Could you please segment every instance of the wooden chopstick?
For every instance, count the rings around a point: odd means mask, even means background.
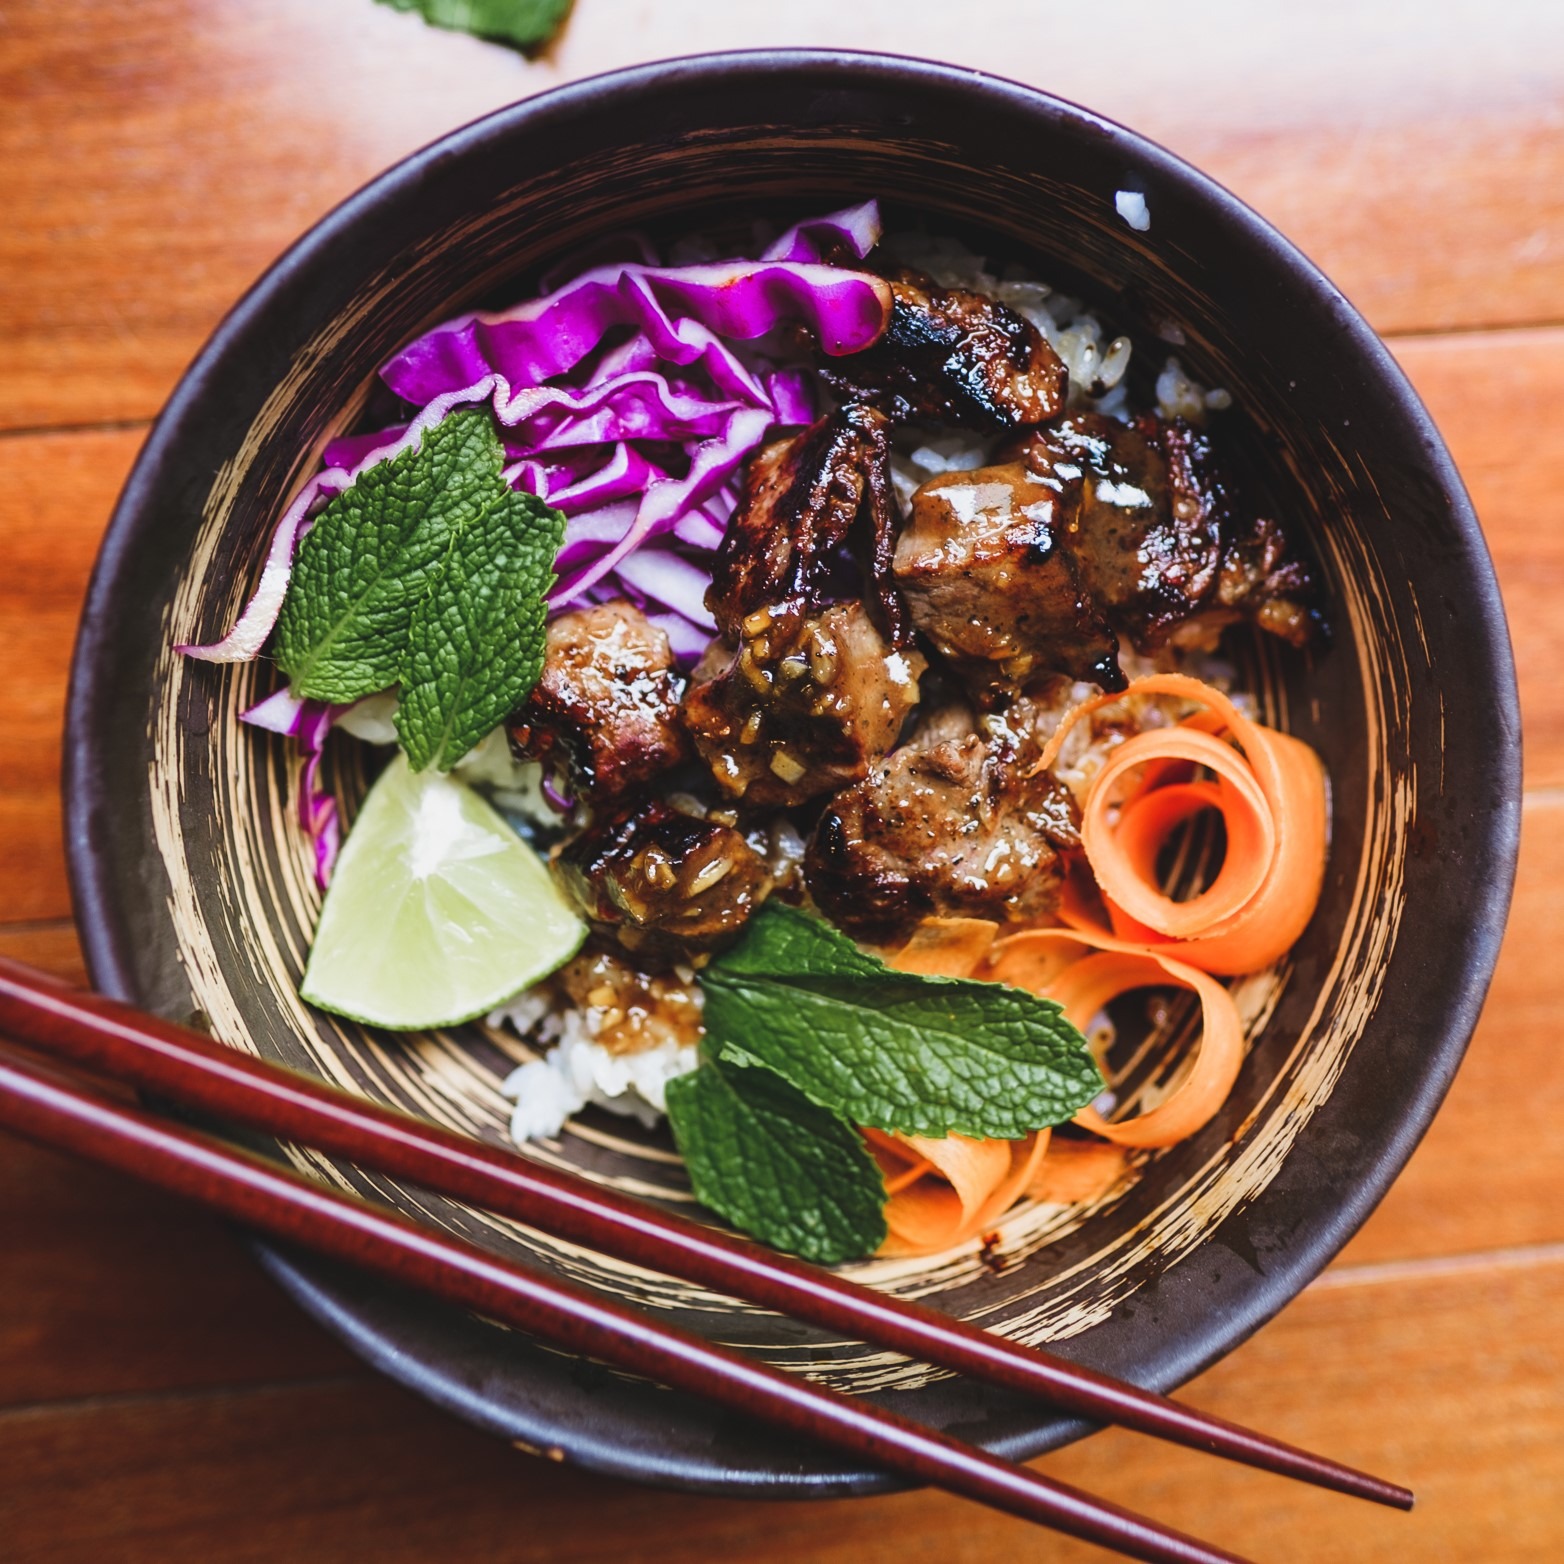
[[[913,1303],[886,1297],[825,1271],[614,1194],[579,1178],[369,1103],[103,997],[72,990],[19,964],[0,958],[0,1030],[57,1056],[215,1114],[333,1152],[607,1252],[1047,1401],[1093,1421],[1110,1422],[1398,1508],[1410,1508],[1410,1491],[1032,1348],[1024,1347]]]
[[[44,1145],[74,1154],[189,1198],[254,1228],[414,1287],[618,1368],[714,1401],[802,1436],[837,1446],[861,1459],[1153,1564],[1245,1564],[1245,1560],[969,1445],[603,1300],[585,1290],[512,1266],[469,1242],[441,1234],[355,1197],[341,1195],[208,1135],[173,1125],[0,1053],[0,1125]]]

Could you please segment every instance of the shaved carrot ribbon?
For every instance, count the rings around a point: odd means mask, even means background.
[[[1126,1148],[1101,1141],[1058,1137],[1051,1140],[1047,1153],[1026,1192],[1032,1199],[1049,1204],[1074,1204],[1094,1201],[1109,1193],[1124,1177],[1130,1158]]]
[[[1237,975],[1265,968],[1290,950],[1312,916],[1323,884],[1328,828],[1324,768],[1307,744],[1248,720],[1222,692],[1186,675],[1164,674],[1134,680],[1122,694],[1095,697],[1068,712],[1042,752],[1037,770],[1053,766],[1069,733],[1087,714],[1132,694],[1182,697],[1206,709],[1174,727],[1137,734],[1116,748],[1092,783],[1082,813],[1082,843],[1112,928],[1102,928],[1078,882],[1067,880],[1061,915],[1068,927],[1026,931],[999,940],[997,925],[982,919],[928,918],[887,964],[924,975],[974,976],[1013,984],[1055,1000],[1083,1033],[1108,1002],[1134,989],[1173,985],[1194,992],[1203,1007],[1201,1037],[1184,1077],[1162,1101],[1131,1119],[1110,1122],[1088,1106],[1073,1121],[1121,1148],[1163,1148],[1194,1134],[1216,1114],[1232,1088],[1244,1056],[1243,1024],[1230,994],[1211,974]],[[864,1131],[888,1180],[886,1256],[927,1254],[981,1237],[1023,1193],[1047,1200],[1094,1197],[1116,1183],[1124,1162],[1060,1142],[1060,1157],[1047,1162],[1048,1130],[1018,1142],[900,1136]],[[1156,861],[1174,828],[1207,808],[1221,812],[1227,836],[1222,866],[1207,889],[1182,903],[1163,894]]]
[[[1057,1001],[1068,1020],[1083,1032],[1110,1001],[1137,988],[1174,985],[1195,992],[1202,1005],[1202,1033],[1186,1078],[1160,1104],[1127,1121],[1110,1122],[1089,1106],[1075,1116],[1074,1123],[1123,1148],[1164,1147],[1187,1137],[1207,1123],[1225,1101],[1243,1060],[1242,1022],[1229,992],[1208,974],[1174,959],[1163,949],[1136,946],[1096,931],[1068,928],[1030,930],[996,940],[997,925],[976,919],[928,919],[888,964],[933,975],[972,976],[1011,984]],[[863,1130],[887,1179],[887,1235],[878,1253],[888,1257],[935,1253],[984,1236],[1023,1194],[1047,1201],[1091,1199],[1111,1188],[1123,1171],[1122,1153],[1059,1141],[1059,1158],[1049,1157],[1050,1131],[1042,1130],[1022,1141],[977,1140],[957,1135],[936,1139]]]
[[[890,1195],[885,1212],[888,1234],[878,1253],[884,1257],[934,1253],[985,1235],[1031,1184],[1049,1142],[1050,1132],[1044,1129],[1021,1141],[977,1140],[955,1134],[939,1139],[865,1131],[886,1175]]]
[[[922,975],[965,978],[972,975],[988,953],[998,935],[998,924],[987,919],[954,917],[928,917],[921,922],[905,946],[886,956],[886,964],[900,971]]]
[[[1131,695],[1171,695],[1199,703],[1208,710],[1174,727],[1139,733],[1116,748],[1091,784],[1082,813],[1082,843],[1112,925],[1102,930],[1076,887],[1066,895],[1062,915],[1068,923],[1087,932],[1112,934],[1207,972],[1233,976],[1261,970],[1292,948],[1313,914],[1323,882],[1327,844],[1326,780],[1317,754],[1301,741],[1248,720],[1221,691],[1187,675],[1161,674],[1133,680],[1123,693],[1094,697],[1068,712],[1042,752],[1037,769],[1051,768],[1073,726],[1091,712]],[[1228,837],[1222,866],[1211,886],[1185,902],[1163,894],[1156,873],[1157,856],[1174,827],[1207,807],[1221,811]],[[1192,768],[1205,768],[1216,780],[1186,780]]]
[[[1110,1123],[1090,1106],[1077,1113],[1073,1122],[1121,1146],[1143,1148],[1170,1146],[1201,1129],[1222,1106],[1236,1078],[1245,1053],[1242,1021],[1229,992],[1210,975],[1171,957],[1163,947],[1136,947],[1110,936],[1076,928],[1026,931],[996,942],[982,976],[1021,987],[1059,1002],[1067,1019],[1084,1033],[1100,1010],[1115,998],[1139,988],[1177,986],[1195,992],[1202,1006],[1202,1032],[1187,1075],[1162,1102],[1131,1119]]]

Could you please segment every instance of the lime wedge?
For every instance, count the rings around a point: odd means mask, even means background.
[[[399,753],[369,792],[341,852],[328,889],[300,992],[305,1001],[361,1022],[408,1031],[453,1024],[481,1015],[557,968],[579,949],[587,930],[564,901],[543,861],[486,801],[465,784],[432,769],[414,774]]]

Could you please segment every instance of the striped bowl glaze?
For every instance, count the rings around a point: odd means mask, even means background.
[[[410,336],[447,315],[524,296],[548,262],[613,230],[746,232],[755,215],[796,216],[876,194],[895,221],[920,218],[1077,293],[1134,340],[1143,401],[1170,340],[1191,374],[1234,395],[1223,425],[1247,488],[1309,543],[1325,578],[1332,639],[1312,658],[1244,640],[1229,649],[1264,718],[1315,745],[1332,777],[1332,848],[1319,913],[1285,963],[1236,984],[1250,1051],[1231,1100],[1196,1138],[1134,1162],[1119,1186],[1085,1206],[1019,1205],[1000,1226],[998,1248],[855,1266],[860,1278],[1159,1389],[1171,1387],[1234,1346],[1298,1292],[1363,1221],[1426,1129],[1464,1050],[1492,969],[1511,889],[1519,806],[1519,723],[1503,612],[1477,522],[1437,431],[1380,342],[1338,291],[1261,219],[1205,177],[1125,129],[1026,88],[952,67],[874,56],[795,52],[678,60],[599,78],[529,100],[452,134],[381,177],[317,225],[235,308],[179,385],[133,472],[105,540],[79,637],[68,726],[66,792],[73,885],[91,971],[100,988],[382,1101],[501,1144],[507,1119],[499,1081],[529,1051],[517,1039],[476,1025],[405,1037],[314,1014],[295,993],[320,901],[296,818],[300,764],[286,743],[235,720],[277,677],[269,664],[223,667],[181,660],[171,646],[221,633],[253,586],[271,526],[330,438],[362,415],[377,365]],[[832,1495],[887,1487],[884,1477],[444,1307],[289,1252],[262,1246],[263,1260],[301,1303],[384,1371],[524,1448],[649,1481],[726,1493]],[[293,1146],[278,1153],[333,1185],[358,1192],[1014,1456],[1033,1455],[1083,1431],[1045,1409],[657,1275]],[[689,1207],[689,1189],[667,1136],[593,1110],[528,1153],[669,1206]],[[1122,1099],[1155,1097],[1196,1017],[1175,1005],[1114,1082]],[[365,749],[335,740],[330,775],[348,820],[366,788]],[[1137,233],[1114,210],[1120,190],[1144,195],[1152,224]]]

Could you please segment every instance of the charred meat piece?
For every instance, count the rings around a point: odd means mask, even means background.
[[[834,605],[816,617],[790,616],[760,608],[742,623],[739,646],[716,642],[696,670],[681,711],[699,753],[726,794],[754,807],[788,807],[865,777],[872,762],[895,745],[906,716],[917,703],[925,659],[915,648],[899,653],[887,643],[863,604],[855,601]]]
[[[686,681],[673,667],[667,635],[629,603],[617,601],[562,614],[548,626],[544,667],[536,688],[511,721],[512,745],[522,757],[540,760],[549,771],[564,773],[577,794],[598,805],[615,800],[689,758],[689,740],[677,716]]]
[[[684,813],[658,798],[602,817],[591,828],[556,850],[551,861],[556,875],[597,931],[642,957],[676,959],[692,952],[715,950],[735,936],[772,887],[767,867],[738,830],[726,824]]]
[[[892,565],[913,623],[985,703],[1003,702],[1038,674],[1053,671],[1119,690],[1124,682],[1117,655],[1121,636],[1144,654],[1172,645],[1211,645],[1224,626],[1244,617],[1299,646],[1314,634],[1310,572],[1274,521],[1242,513],[1213,458],[1209,437],[1185,424],[1146,417],[1129,426],[1097,413],[1079,413],[1049,423],[1012,448],[1016,459],[974,471],[940,474],[917,489]]]
[[[1117,662],[1118,640],[1089,592],[1073,548],[1078,489],[1052,475],[1036,476],[1021,462],[943,474],[929,480],[914,494],[910,518],[897,543],[892,566],[914,624],[980,697],[986,700],[1012,693],[1036,674],[1055,670],[1114,689],[1124,684]]]
[[[1164,644],[1170,629],[1196,612],[1214,590],[1220,566],[1222,543],[1217,516],[1188,483],[1177,486],[1154,433],[1090,412],[1065,418],[1026,441],[1026,463],[1039,480],[1056,482],[1076,500],[1076,526],[1071,535],[1072,549],[1092,598],[1113,625],[1143,652]]]
[[[1079,491],[1078,527],[1070,539],[1085,585],[1110,623],[1144,653],[1169,644],[1209,644],[1224,625],[1246,617],[1299,646],[1313,634],[1309,567],[1290,549],[1278,523],[1243,512],[1216,463],[1209,435],[1179,420],[1167,421],[1147,414],[1128,427],[1096,413],[1069,416],[1032,435],[1023,446],[1023,459],[1039,480]]]
[[[794,438],[772,444],[752,460],[745,475],[744,491],[715,558],[706,604],[729,640],[738,640],[744,620],[761,608],[806,613],[816,608],[822,583],[860,514],[867,522],[866,566],[869,583],[893,642],[905,641],[904,612],[890,579],[890,558],[898,518],[890,478],[887,418],[873,408],[849,404],[830,412]]]
[[[883,410],[894,421],[952,423],[990,431],[1018,430],[1034,426],[1057,414],[1064,406],[1066,367],[1042,335],[1023,316],[983,294],[960,289],[942,289],[920,273],[899,270],[889,277],[894,306],[884,335],[863,352],[825,361],[820,373],[845,400],[868,402]]]
[[[983,741],[964,711],[936,713],[910,743],[894,752],[863,781],[834,797],[819,820],[805,859],[806,884],[819,907],[844,929],[869,939],[890,941],[928,915],[979,916],[1002,922],[1031,920],[1052,913],[1058,906],[1069,854],[1079,847],[1079,815],[1070,791],[1046,772],[1033,776],[1004,739]]]

